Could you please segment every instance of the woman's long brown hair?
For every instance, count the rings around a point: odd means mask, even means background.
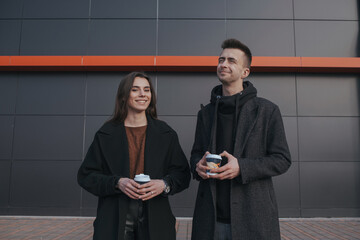
[[[151,80],[149,76],[142,72],[131,72],[122,79],[119,85],[116,97],[115,106],[113,115],[109,121],[118,122],[124,122],[127,116],[128,112],[128,101],[131,89],[132,89],[134,80],[137,76],[138,77],[144,78],[148,80],[150,86],[151,96],[151,100],[149,105],[145,112],[153,118],[157,119],[156,101],[156,97],[154,89]]]

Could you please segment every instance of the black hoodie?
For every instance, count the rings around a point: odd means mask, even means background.
[[[214,88],[211,93],[211,103],[216,105],[215,106],[214,120],[212,128],[209,152],[219,154],[225,150],[231,154],[233,154],[233,152],[235,133],[241,107],[251,98],[256,97],[257,91],[255,87],[248,81],[247,81],[242,84],[244,89],[242,92],[229,96],[222,96],[222,85],[219,85]],[[217,221],[225,223],[230,223],[230,180],[220,180],[216,182],[217,189],[216,193]],[[227,164],[227,159],[223,159],[221,165]]]

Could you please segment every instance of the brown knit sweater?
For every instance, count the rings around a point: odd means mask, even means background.
[[[144,152],[145,146],[146,132],[147,126],[142,126],[140,127],[126,127],[125,126],[128,143],[129,149],[129,156],[130,178],[134,178],[136,174],[144,173]]]

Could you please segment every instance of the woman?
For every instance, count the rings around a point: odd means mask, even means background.
[[[176,132],[163,121],[157,120],[156,103],[155,93],[149,77],[143,73],[133,72],[126,76],[121,82],[118,89],[113,117],[99,129],[78,172],[78,184],[91,193],[99,197],[97,211],[97,216],[94,222],[94,232],[93,239],[120,240],[175,240],[175,219],[171,211],[167,195],[177,193],[187,188],[190,180],[190,173],[187,160],[180,146]],[[145,173],[150,176],[151,181],[144,184],[139,184],[133,180],[135,175]]]

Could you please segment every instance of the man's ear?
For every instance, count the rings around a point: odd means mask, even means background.
[[[249,76],[250,72],[250,69],[248,68],[244,68],[244,69],[242,73],[242,79],[244,79]]]

